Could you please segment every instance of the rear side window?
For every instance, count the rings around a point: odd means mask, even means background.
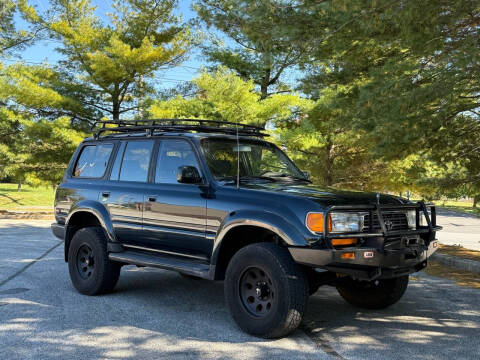
[[[125,148],[126,142],[121,142],[121,143],[117,152],[115,159],[110,176],[110,180],[118,180],[119,178],[120,169],[122,161]]]
[[[106,170],[108,165],[109,159],[113,149],[113,144],[98,144],[94,145],[88,145],[84,147],[81,151],[80,155],[77,160],[74,170],[74,176],[77,177],[100,178],[104,176]]]
[[[121,166],[119,180],[124,181],[146,182],[148,177],[149,164],[153,146],[153,141],[132,141],[127,143]]]

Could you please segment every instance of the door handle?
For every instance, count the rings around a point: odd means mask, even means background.
[[[156,202],[156,196],[148,196],[148,202]]]
[[[110,192],[102,192],[102,198],[108,198],[110,194]]]

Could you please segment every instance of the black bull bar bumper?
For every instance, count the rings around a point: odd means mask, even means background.
[[[427,260],[438,248],[438,242],[435,238],[435,233],[443,228],[436,225],[436,214],[434,205],[419,202],[415,204],[401,205],[379,205],[353,206],[332,206],[325,211],[325,223],[323,236],[325,240],[322,248],[314,247],[290,247],[289,250],[293,258],[297,263],[338,273],[351,276],[356,279],[367,280],[396,277],[412,273],[423,269],[427,264]],[[380,231],[372,231],[372,227],[365,232],[357,233],[329,233],[328,228],[328,214],[335,211],[366,211],[377,216],[380,227]],[[416,228],[411,230],[399,230],[391,231],[386,228],[382,215],[382,211],[412,210],[416,209]],[[364,240],[363,245],[338,249],[332,246],[330,240],[334,238],[358,238]],[[426,220],[426,226],[420,226],[420,218],[422,214]],[[397,246],[391,246],[390,239],[396,239]],[[410,243],[410,239],[418,239],[412,246]]]

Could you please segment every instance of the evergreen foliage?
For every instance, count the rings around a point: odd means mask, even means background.
[[[35,184],[58,182],[72,152],[94,121],[102,118],[171,117],[205,118],[248,123],[267,127],[273,135],[272,139],[285,149],[303,169],[309,170],[315,180],[329,186],[400,192],[413,191],[430,198],[442,196],[470,196],[480,202],[480,2],[473,0],[436,0],[414,1],[369,0],[303,1],[277,0],[192,0],[192,5],[208,35],[192,36],[192,27],[175,14],[176,0],[114,0],[107,20],[98,18],[95,6],[88,0],[51,0],[49,8],[41,13],[27,0],[0,0],[0,178]],[[159,70],[178,65],[197,44],[209,66],[197,77],[180,89],[159,93],[155,87]],[[15,56],[41,36],[48,36],[59,44],[57,51],[63,58],[58,63],[30,65],[20,62],[8,65],[1,62],[3,58]],[[18,14],[29,24],[20,30],[14,20]]]

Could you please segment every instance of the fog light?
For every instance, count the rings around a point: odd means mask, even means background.
[[[341,259],[355,259],[355,253],[353,252],[346,252],[341,254]]]
[[[332,239],[331,242],[333,246],[341,246],[352,245],[356,245],[357,243],[357,239],[355,238],[345,238],[341,239]]]

